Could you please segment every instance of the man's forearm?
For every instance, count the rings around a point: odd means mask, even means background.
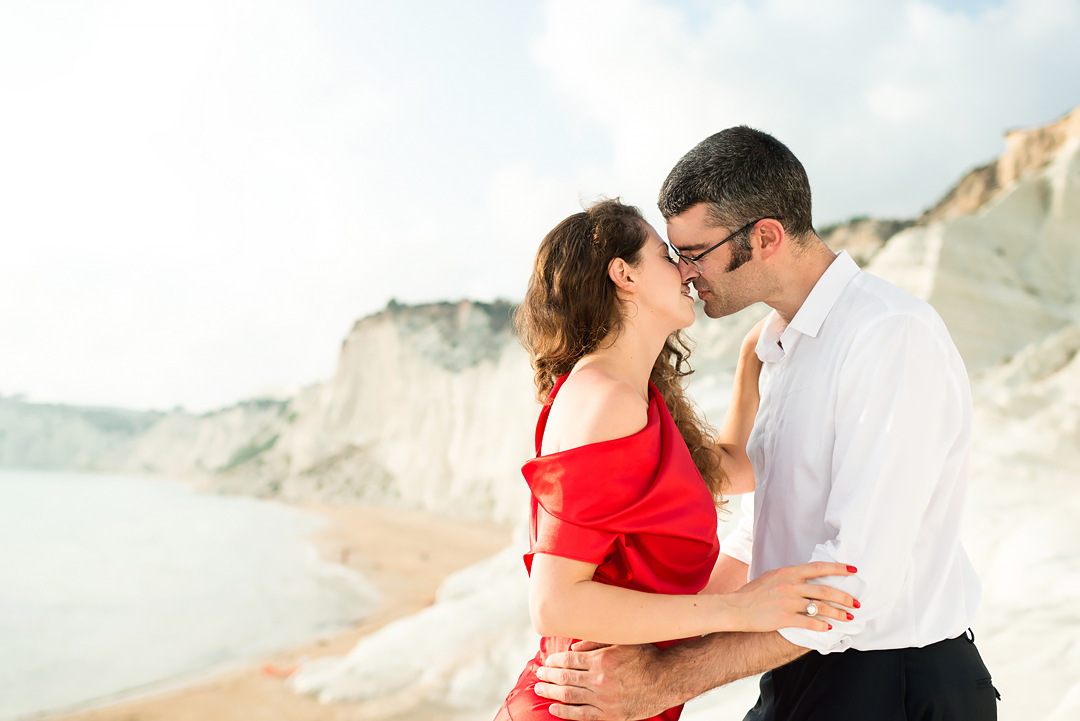
[[[659,669],[660,685],[667,688],[672,695],[670,706],[685,702],[719,686],[784,665],[806,653],[808,649],[791,643],[776,632],[760,633],[727,632],[712,634],[667,648],[660,655]]]
[[[533,687],[536,693],[555,702],[549,709],[551,715],[564,719],[611,719],[616,720],[645,719],[685,702],[713,688],[787,663],[806,653],[807,649],[792,644],[777,633],[726,632],[714,634],[684,642],[662,650],[653,645],[599,647],[591,642],[576,644],[577,650],[552,654],[537,671],[540,682]]]

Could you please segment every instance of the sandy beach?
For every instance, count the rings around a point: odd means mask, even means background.
[[[346,654],[359,638],[395,619],[413,613],[432,603],[439,584],[448,574],[490,555],[509,544],[510,529],[490,523],[462,521],[424,512],[359,506],[336,506],[306,504],[299,507],[325,515],[330,522],[313,540],[324,557],[358,571],[383,594],[378,608],[364,621],[334,636],[318,640],[202,680],[98,708],[52,717],[64,721],[346,721],[418,718],[416,708],[404,716],[361,705],[325,705],[291,691],[283,680],[301,659]]]

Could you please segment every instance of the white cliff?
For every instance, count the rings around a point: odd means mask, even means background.
[[[102,408],[89,408],[29,403],[20,397],[0,397],[0,468],[31,468],[43,470],[89,470],[94,468],[98,458],[113,451],[145,433],[162,419],[165,414]]]
[[[843,223],[824,227],[819,231],[819,235],[829,248],[837,252],[845,249],[860,266],[866,265],[888,240],[901,231],[913,225],[915,221],[885,220],[863,217],[858,217]]]
[[[510,305],[462,302],[409,308],[392,306],[384,312],[359,321],[343,345],[335,378],[295,405],[299,417],[293,430],[274,450],[288,467],[281,491],[286,498],[309,498],[316,494],[344,500],[401,504],[476,518],[518,520],[526,492],[516,480],[518,466],[531,452],[531,425],[536,408],[527,357],[510,332]]]
[[[0,467],[94,470],[169,477],[193,481],[215,491],[298,500],[375,503],[425,509],[453,515],[512,523],[522,518],[526,493],[517,468],[530,453],[536,408],[527,356],[511,331],[510,304],[461,302],[408,307],[391,303],[386,310],[358,321],[342,345],[334,378],[302,390],[289,400],[255,399],[199,416],[180,411],[167,414],[37,405],[0,397]]]
[[[1047,128],[1009,133],[1009,148],[996,167],[994,192],[980,195],[982,204],[962,216],[947,202],[928,212],[925,221],[898,234],[874,257],[867,269],[929,301],[942,315],[972,373],[992,366],[1080,318],[1080,203],[1076,202],[1080,172],[1080,108]]]
[[[201,415],[195,415],[181,411],[167,414],[145,432],[122,445],[96,458],[94,465],[95,469],[117,471],[139,475],[163,475],[179,479],[206,482],[216,474],[227,474],[247,464],[259,464],[261,455],[274,446],[279,437],[278,427],[288,410],[288,402],[268,399],[255,399]]]

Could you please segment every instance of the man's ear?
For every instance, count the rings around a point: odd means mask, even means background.
[[[758,223],[753,232],[757,239],[757,244],[761,251],[762,257],[766,259],[770,257],[780,249],[786,241],[786,233],[782,224],[778,221],[770,218],[766,218]]]
[[[615,284],[619,290],[629,293],[635,293],[637,289],[636,278],[633,267],[623,259],[617,257],[610,262],[608,268],[608,276]]]

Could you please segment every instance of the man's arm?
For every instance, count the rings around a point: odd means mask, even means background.
[[[731,593],[746,585],[749,565],[722,552],[718,556],[716,563],[706,586],[700,593],[705,594],[720,594]]]
[[[541,680],[535,687],[536,694],[555,701],[549,712],[559,718],[581,721],[629,721],[648,718],[721,685],[783,665],[806,653],[807,649],[792,644],[777,633],[729,633],[712,634],[661,650],[651,645],[598,647],[587,642],[575,646],[578,650],[550,655],[536,673]]]
[[[968,383],[963,366],[938,317],[895,313],[857,331],[840,369],[835,409],[831,480],[823,517],[825,527],[835,532],[812,548],[811,561],[845,561],[862,569],[858,576],[824,580],[858,597],[862,605],[852,622],[841,622],[828,632],[810,634],[786,627],[780,633],[791,642],[826,654],[850,647],[865,628],[891,613],[897,600],[911,593],[913,577],[940,573],[941,566],[952,562],[954,547],[941,514],[963,482],[971,429]],[[941,542],[942,546],[932,562],[923,547]]]

